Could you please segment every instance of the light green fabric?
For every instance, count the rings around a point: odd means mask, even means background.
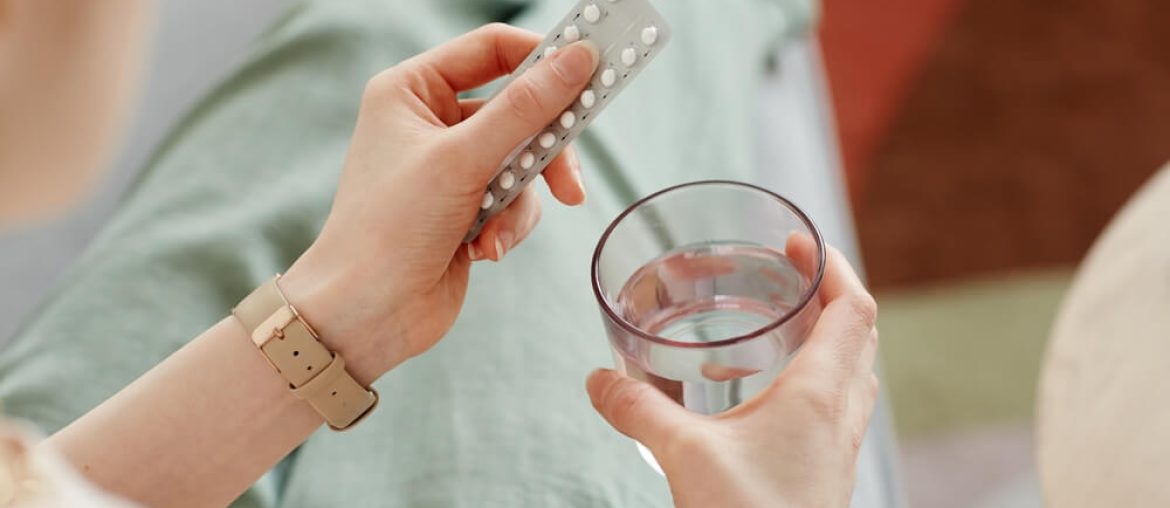
[[[752,99],[767,53],[812,16],[808,2],[795,0],[674,0],[657,2],[676,30],[674,43],[580,140],[589,196],[587,207],[570,210],[548,205],[541,227],[502,264],[476,266],[465,310],[449,336],[432,351],[379,380],[383,403],[367,422],[348,433],[318,432],[294,455],[237,502],[237,506],[662,506],[670,503],[665,483],[641,462],[632,443],[612,431],[591,409],[582,385],[589,370],[612,363],[588,280],[588,257],[604,225],[636,197],[673,183],[710,177],[753,180]],[[327,212],[364,82],[380,69],[486,22],[510,16],[513,23],[544,32],[572,5],[572,1],[406,0],[376,2],[327,0],[299,5],[260,41],[251,61],[202,102],[162,147],[129,198],[57,292],[0,358],[0,395],[6,411],[54,431],[98,404],[226,314],[247,291],[291,263],[313,239]]]

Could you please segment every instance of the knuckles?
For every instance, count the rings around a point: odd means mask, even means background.
[[[797,386],[793,386],[794,403],[809,413],[816,419],[823,423],[835,424],[843,419],[847,403],[847,396],[843,390],[829,389],[813,383],[802,383]]]
[[[878,314],[878,307],[875,299],[867,293],[850,296],[846,301],[851,313],[856,316],[866,329],[873,329],[876,327]]]
[[[363,107],[378,107],[388,103],[397,97],[403,83],[402,71],[397,67],[393,67],[380,72],[368,80],[364,88],[362,96]]]
[[[626,380],[617,380],[605,390],[601,403],[602,411],[618,426],[635,416],[635,411],[645,399],[646,393],[638,386]]]
[[[515,28],[505,23],[499,22],[493,22],[484,25],[472,32],[485,35],[494,40],[511,32],[516,30]]]

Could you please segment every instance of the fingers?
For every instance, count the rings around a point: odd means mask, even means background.
[[[878,330],[873,329],[866,340],[861,352],[857,368],[853,376],[849,394],[849,407],[847,412],[855,451],[858,451],[866,431],[874,409],[878,395],[879,387],[879,381],[873,369],[876,357],[878,342]]]
[[[502,212],[489,221],[476,239],[467,246],[469,258],[473,261],[488,259],[498,262],[533,230],[539,221],[541,214],[540,202],[533,188],[528,187]]]
[[[559,201],[571,207],[584,203],[585,192],[580,170],[580,163],[574,148],[571,144],[541,173],[554,197]],[[493,253],[509,250],[521,241],[536,224],[537,220],[530,220],[532,225],[514,238],[507,234],[493,236],[490,231],[497,230],[502,234],[509,224],[499,223],[494,227],[490,222],[474,243],[468,246],[468,253],[472,261],[487,259],[499,260],[503,256],[495,257]],[[463,119],[469,118],[481,109],[486,102],[481,99],[465,99],[458,102]],[[519,197],[509,208],[510,210],[523,205],[520,201],[535,200],[534,195],[526,189],[525,194]],[[536,217],[538,219],[540,210],[539,203],[535,203]],[[531,218],[531,211],[520,215]],[[499,222],[501,217],[495,217],[492,222]],[[500,249],[496,245],[496,240],[500,240]]]
[[[869,293],[844,255],[836,248],[826,245],[826,260],[825,273],[820,290],[821,301],[826,305],[837,299],[856,297],[869,298]]]
[[[789,234],[785,248],[785,254],[794,264],[799,271],[811,280],[815,277],[818,268],[824,259],[813,236],[805,232],[795,231]]]
[[[871,329],[869,335],[864,339],[864,343],[858,360],[857,369],[858,376],[863,376],[868,373],[873,374],[878,349],[879,339],[879,333],[876,327]]]
[[[840,296],[849,293],[868,293],[866,289],[844,255],[831,246],[825,245],[825,274],[819,292],[820,301],[825,305]],[[817,242],[812,235],[802,232],[793,232],[788,238],[785,250],[787,255],[802,273],[811,278],[816,274],[817,268],[821,260],[819,254]]]
[[[463,99],[459,100],[459,105],[461,113],[461,121],[465,120],[470,117],[480,109],[487,101],[483,99],[475,98],[473,99]]]
[[[580,164],[574,146],[568,145],[543,172],[543,176],[551,192],[556,199],[565,205],[576,206],[584,203],[586,195],[581,175]]]
[[[821,315],[794,362],[810,364],[809,369],[824,379],[833,381],[834,386],[847,386],[855,375],[868,376],[872,371],[873,357],[876,353],[876,304],[840,252],[828,247],[826,271],[820,292],[826,303]]]
[[[804,361],[813,363],[822,371],[821,376],[837,380],[839,384],[848,382],[855,373],[861,362],[862,354],[872,334],[874,327],[875,306],[872,299],[865,295],[836,299],[824,309],[809,338],[798,355],[798,359],[805,357]]]
[[[872,372],[877,352],[878,334],[876,327],[876,305],[861,281],[841,252],[830,246],[826,246],[826,265],[819,296],[826,309],[818,321],[818,329],[825,323],[825,328],[829,326],[828,322],[833,321],[841,325],[836,332],[830,330],[825,333],[841,333],[840,340],[855,339],[850,342],[836,345],[836,350],[846,356],[845,361],[856,351],[855,368],[860,376]],[[788,240],[787,253],[802,271],[809,274],[814,273],[818,262],[816,243],[812,236],[802,233],[793,233]],[[814,329],[813,336],[819,332]]]
[[[496,162],[501,161],[514,149],[550,123],[573,102],[592,76],[598,62],[598,50],[591,42],[581,41],[560,49],[521,75],[472,116],[453,128],[461,136],[467,141],[466,146],[479,148],[468,154],[479,160],[492,160],[493,164],[481,164],[487,172],[497,170]]]
[[[580,162],[574,145],[569,144],[546,168],[542,173],[544,179],[554,197],[563,204],[571,206],[576,206],[584,203],[586,196],[580,166]],[[463,119],[468,118],[482,108],[485,103],[483,99],[465,99],[459,101]]]
[[[513,71],[541,41],[541,35],[500,23],[493,23],[456,38],[406,61],[404,65],[432,71],[443,79],[454,92],[460,92],[477,87]]]
[[[651,386],[611,370],[603,369],[594,372],[587,380],[587,390],[594,407],[608,423],[620,432],[640,442],[652,450],[658,450],[672,436],[696,417]]]

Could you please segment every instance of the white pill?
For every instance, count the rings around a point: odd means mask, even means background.
[[[658,34],[658,29],[654,26],[647,26],[641,33],[641,39],[644,44],[648,45],[653,45],[657,42],[659,33]]]
[[[494,203],[494,197],[491,192],[486,192],[484,196],[480,207],[484,210],[490,209]]]
[[[609,68],[602,72],[601,78],[601,82],[604,86],[608,87],[612,87],[616,82],[617,77],[615,69]]]
[[[565,111],[560,118],[560,125],[565,129],[570,129],[574,126],[576,122],[576,118],[575,114],[571,111]]]
[[[591,90],[585,90],[580,97],[580,101],[581,105],[585,108],[591,108],[595,105],[596,101],[596,97],[595,93]]]
[[[514,186],[515,182],[515,178],[514,174],[510,171],[505,171],[499,176],[498,183],[501,188],[505,190],[510,190]],[[490,196],[490,192],[488,195]]]
[[[583,16],[587,21],[591,23],[595,23],[599,21],[601,17],[601,10],[595,3],[591,3],[585,7],[582,12]]]
[[[531,151],[526,151],[521,154],[519,161],[520,167],[526,170],[531,169],[535,164],[535,156]]]
[[[610,4],[611,3],[616,3],[620,0],[608,0]]]
[[[637,49],[633,48],[627,48],[621,52],[621,60],[624,65],[628,67],[632,67],[637,61],[638,56]]]
[[[557,48],[553,46],[548,46],[550,47],[546,47],[543,54],[545,58],[547,58],[553,54],[557,49]]]
[[[540,146],[545,149],[548,149],[554,146],[556,142],[556,135],[550,132],[545,132],[539,136],[538,141]]]
[[[571,24],[564,29],[563,34],[564,39],[569,43],[573,43],[581,39],[581,34],[579,28],[575,25]]]

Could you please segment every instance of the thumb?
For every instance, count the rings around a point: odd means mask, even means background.
[[[471,117],[456,126],[472,142],[466,146],[479,146],[483,149],[476,155],[497,163],[532,136],[558,118],[576,99],[594,74],[599,58],[598,50],[592,42],[580,41],[560,49],[519,76]],[[498,169],[492,164],[490,170]]]
[[[587,390],[595,409],[618,431],[640,442],[652,450],[658,449],[696,416],[677,404],[660,391],[649,385],[607,369],[601,369],[593,373],[587,380]]]

